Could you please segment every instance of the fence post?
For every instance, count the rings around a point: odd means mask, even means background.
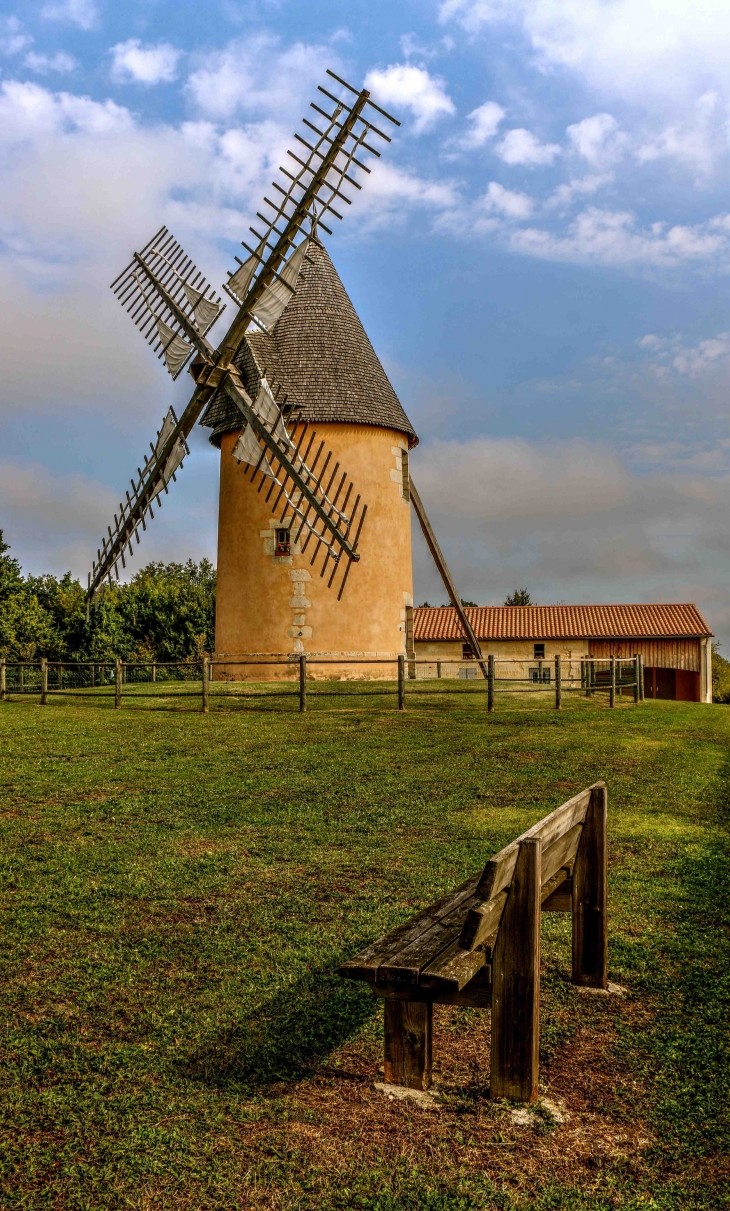
[[[115,709],[121,709],[122,687],[122,662],[120,658],[117,658],[115,665]]]
[[[6,676],[6,658],[0,658],[0,701],[4,701],[7,697]]]
[[[495,708],[495,702],[494,698],[495,692],[495,656],[490,654],[487,659],[488,663],[488,712],[494,712]]]
[[[639,662],[640,676],[639,680],[640,688],[640,702],[645,701],[645,680],[644,659],[642,655],[638,655]]]
[[[205,655],[202,660],[202,702],[201,707],[202,713],[209,713],[209,658]]]
[[[562,709],[562,679],[561,660],[559,655],[555,655],[555,709],[558,710]]]
[[[398,657],[398,709],[402,712],[405,708],[405,656],[401,653]]]
[[[605,784],[599,782],[591,790],[591,797],[574,864],[572,895],[572,982],[586,987],[607,988],[607,790]]]
[[[156,663],[153,663],[152,666],[151,679],[152,683],[156,683]]]
[[[437,679],[442,679],[442,663],[440,660],[436,662],[437,672]]]
[[[542,841],[537,837],[521,841],[508,897],[499,926],[492,962],[492,1025],[490,1098],[533,1102],[537,1095],[539,1036],[539,1018],[540,910]]]
[[[611,708],[615,707],[616,687],[616,658],[612,655],[610,658],[610,680],[609,705]]]
[[[301,714],[307,711],[307,702],[306,698],[307,692],[307,673],[306,654],[302,653],[299,657],[299,710]]]
[[[47,705],[48,678],[48,665],[47,658],[42,657],[40,662],[41,682],[41,688],[40,705]]]
[[[634,657],[634,672],[635,676],[634,695],[634,701],[637,705],[641,701],[640,686],[640,675],[641,671],[640,664],[640,658],[638,654]]]

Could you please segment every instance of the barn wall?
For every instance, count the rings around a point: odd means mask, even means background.
[[[645,666],[650,667],[680,669],[700,673],[700,639],[654,640],[602,640],[590,639],[588,643],[589,655],[596,658],[629,657],[637,654],[642,656]]]

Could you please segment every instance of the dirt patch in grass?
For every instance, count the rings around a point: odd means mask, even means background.
[[[327,1173],[327,1183],[346,1182],[357,1169],[380,1166],[390,1170],[419,1166],[428,1157],[429,1172],[451,1182],[455,1174],[490,1178],[497,1186],[524,1195],[541,1187],[548,1173],[553,1181],[587,1190],[603,1182],[606,1169],[619,1170],[624,1181],[642,1181],[651,1167],[645,1156],[654,1141],[649,1127],[633,1114],[629,1123],[616,1111],[630,1078],[617,1069],[614,1048],[615,1032],[610,1024],[580,1029],[543,1072],[541,1095],[564,1109],[566,1122],[557,1123],[538,1109],[530,1127],[515,1126],[507,1104],[489,1102],[490,1014],[440,1006],[434,1013],[435,1082],[432,1091],[440,1108],[431,1112],[407,1102],[392,1101],[374,1088],[374,1079],[381,1079],[381,1044],[371,1041],[369,1048],[341,1048],[330,1064],[288,1094],[281,1085],[270,1092],[286,1099],[289,1118],[285,1129],[276,1132],[276,1148],[300,1152],[310,1176]],[[280,1209],[287,1205],[277,1192],[257,1191],[255,1206]],[[245,1140],[253,1165],[257,1133],[246,1129]],[[271,1128],[266,1141],[272,1143]]]

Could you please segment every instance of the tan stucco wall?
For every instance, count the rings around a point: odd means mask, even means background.
[[[395,656],[405,650],[405,609],[412,604],[411,531],[410,506],[403,496],[400,451],[408,447],[405,436],[390,430],[366,426],[318,424],[315,430],[350,477],[368,507],[359,543],[360,561],[352,565],[342,600],[336,601],[341,572],[327,588],[331,564],[323,580],[319,575],[325,553],[322,547],[314,568],[309,564],[315,545],[311,540],[306,553],[278,559],[273,555],[274,521],[264,488],[259,494],[240,464],[230,455],[238,433],[224,434],[221,446],[216,633],[216,655],[295,653],[303,651],[308,655]],[[395,666],[367,666],[325,669],[310,663],[309,676],[395,677]],[[240,668],[214,669],[214,676],[273,678],[288,676],[287,671],[275,668],[246,671]]]
[[[539,662],[534,656],[534,641],[481,641],[482,654],[486,657],[493,655],[496,661],[495,676],[500,679],[509,678],[521,679],[527,677],[529,668],[534,668]],[[458,677],[458,662],[462,661],[462,641],[435,641],[431,642],[415,641],[416,661],[431,661],[434,667],[417,665],[417,677],[426,678],[437,676],[436,662],[442,662],[441,677]],[[544,664],[550,664],[558,654],[564,662],[575,661],[570,667],[563,666],[562,673],[565,680],[570,676],[580,678],[580,659],[588,655],[588,641],[579,639],[564,641],[544,640],[545,648]]]

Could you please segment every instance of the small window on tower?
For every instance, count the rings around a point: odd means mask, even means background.
[[[290,542],[290,530],[283,528],[276,528],[275,557],[282,557],[291,555]]]

